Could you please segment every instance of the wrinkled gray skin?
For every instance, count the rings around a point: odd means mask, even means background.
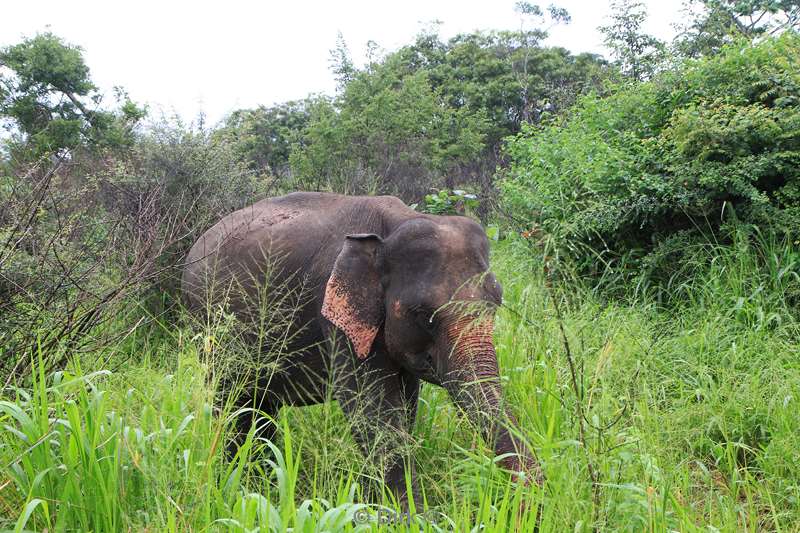
[[[218,289],[210,289],[208,279],[233,279],[251,292],[251,279],[264,284],[264,256],[281,258],[281,272],[269,283],[305,284],[308,296],[294,323],[299,333],[292,343],[292,355],[262,389],[240,401],[274,416],[282,405],[310,405],[335,397],[351,421],[354,437],[364,451],[384,466],[384,483],[406,504],[408,497],[404,480],[409,459],[403,451],[415,418],[421,380],[444,387],[499,454],[513,453],[502,464],[513,471],[523,471],[538,483],[542,476],[533,455],[507,428],[514,421],[503,409],[497,360],[491,334],[492,311],[501,301],[503,291],[489,270],[489,245],[482,227],[468,218],[426,215],[415,212],[395,197],[354,197],[320,193],[297,193],[266,199],[223,218],[197,241],[188,255],[181,285],[190,309],[205,309],[206,302],[218,303]],[[235,313],[247,313],[245,298],[233,298],[229,303]],[[239,430],[245,434],[253,420],[241,419]],[[453,300],[475,304],[466,306],[447,304]],[[418,501],[417,484],[412,481],[413,497]]]

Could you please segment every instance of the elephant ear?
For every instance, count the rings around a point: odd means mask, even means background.
[[[321,314],[338,328],[343,331],[351,342],[359,359],[367,358],[375,337],[384,318],[383,290],[380,281],[379,263],[382,240],[379,236],[372,234],[355,234],[346,236],[345,243],[335,262],[331,275],[327,283]]]

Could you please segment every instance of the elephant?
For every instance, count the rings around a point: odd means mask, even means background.
[[[291,322],[295,331],[287,345],[287,356],[267,383],[258,384],[239,401],[272,418],[283,405],[311,405],[335,398],[350,421],[353,436],[364,452],[381,464],[384,484],[404,506],[411,498],[419,505],[419,489],[412,460],[405,452],[417,411],[421,380],[444,388],[497,454],[504,454],[501,464],[529,482],[542,483],[542,472],[534,454],[513,429],[517,423],[504,405],[493,337],[493,317],[502,300],[502,288],[489,267],[489,241],[481,225],[468,217],[425,214],[415,211],[393,196],[351,196],[317,192],[298,192],[265,199],[222,218],[196,241],[186,257],[180,286],[188,309],[198,312],[210,302],[219,303],[219,286],[236,283],[241,295],[229,296],[227,304],[233,314],[247,314],[247,296],[265,284],[291,289],[302,284],[306,295],[297,299],[298,308]],[[269,258],[280,258],[280,268],[270,268],[270,280],[263,265]],[[246,434],[254,420],[245,416],[239,419],[240,434]]]

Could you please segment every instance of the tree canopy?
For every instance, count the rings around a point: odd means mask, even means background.
[[[600,87],[608,69],[605,60],[590,54],[573,55],[563,48],[542,47],[539,42],[545,33],[542,29],[462,34],[443,42],[435,27],[421,32],[413,43],[379,58],[373,57],[365,67],[355,68],[342,39],[334,52],[332,68],[340,83],[339,93],[330,103],[316,106],[290,157],[292,172],[303,182],[318,187],[330,182],[350,192],[380,191],[397,193],[408,200],[417,199],[432,186],[470,185],[488,190],[505,136],[517,133],[524,122],[537,122],[546,116],[561,113],[580,95]],[[556,10],[551,17],[567,16]]]
[[[675,41],[676,51],[681,55],[694,58],[718,53],[724,45],[739,39],[752,40],[756,38],[796,29],[800,23],[800,1],[796,0],[690,0],[685,3],[686,21]]]
[[[8,147],[15,157],[28,159],[81,147],[117,147],[131,145],[133,128],[145,116],[145,111],[130,100],[121,88],[116,91],[118,108],[110,112],[102,107],[102,97],[91,79],[80,48],[69,44],[51,33],[44,33],[0,50],[0,113],[7,121],[6,127],[12,131],[13,138]]]

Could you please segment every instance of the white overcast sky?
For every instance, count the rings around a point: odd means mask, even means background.
[[[374,40],[387,51],[410,42],[423,25],[433,20],[442,20],[441,34],[445,37],[478,29],[517,29],[521,22],[513,8],[515,0],[473,1],[464,0],[326,1],[167,0],[153,1],[90,0],[4,1],[0,13],[0,46],[17,43],[23,38],[48,30],[83,48],[93,79],[110,100],[113,86],[123,85],[135,101],[148,103],[153,111],[175,112],[191,120],[201,109],[213,123],[235,109],[302,98],[311,93],[332,93],[335,85],[329,69],[329,50],[335,46],[337,32],[341,31],[357,63],[362,56],[367,40]],[[604,52],[597,26],[608,22],[609,0],[562,0],[555,3],[570,10],[572,24],[554,28],[545,44],[563,46],[575,52]],[[645,0],[650,16],[645,30],[663,39],[671,38],[680,15],[681,0]]]

